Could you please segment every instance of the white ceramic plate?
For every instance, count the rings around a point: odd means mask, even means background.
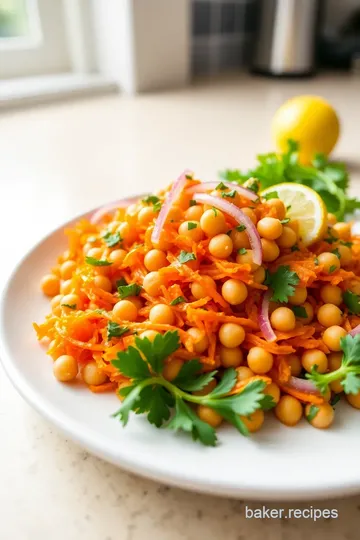
[[[32,326],[33,321],[41,322],[50,307],[39,291],[40,278],[52,265],[66,243],[62,227],[38,243],[16,267],[4,291],[0,312],[0,332],[1,358],[6,372],[21,395],[38,411],[64,432],[67,436],[98,456],[134,473],[180,487],[215,494],[250,499],[312,499],[360,492],[359,448],[360,444],[359,412],[344,403],[337,407],[336,423],[329,431],[314,430],[304,420],[295,428],[286,428],[269,416],[263,431],[248,439],[243,437],[230,427],[219,429],[219,445],[212,449],[193,442],[187,436],[151,427],[144,418],[132,416],[126,429],[109,416],[120,406],[116,395],[94,395],[80,385],[60,384],[53,378],[51,360],[37,341]]]

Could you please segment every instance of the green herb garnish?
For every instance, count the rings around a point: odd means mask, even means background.
[[[236,225],[235,229],[240,232],[244,232],[242,231],[246,230],[246,226],[242,224],[237,226]]]
[[[117,288],[119,295],[121,299],[124,299],[130,296],[138,296],[143,288],[141,286],[135,283],[131,283],[133,284],[123,285],[119,285]]]
[[[360,315],[360,296],[348,289],[343,294],[343,301],[348,308],[351,314]]]
[[[243,255],[247,253],[247,249],[245,248],[241,248],[239,249],[238,250],[238,254]]]
[[[309,412],[307,416],[306,417],[307,421],[310,422],[314,419],[319,411],[319,407],[315,406],[317,405],[312,404],[309,409]]]
[[[307,318],[308,316],[306,310],[303,306],[292,306],[291,308],[296,317],[301,318]]]
[[[170,305],[175,306],[181,303],[182,303],[186,302],[185,298],[182,296],[178,296],[178,297],[171,301],[170,304]]]
[[[114,337],[118,338],[120,337],[124,334],[129,331],[129,327],[121,327],[118,323],[110,321],[109,320],[107,327],[107,338],[110,339],[114,338]]]
[[[280,223],[284,225],[285,224],[289,223],[290,219],[291,218],[286,218],[282,220],[280,220]]]
[[[299,282],[299,276],[293,271],[291,271],[289,266],[280,266],[274,273],[267,272],[265,283],[267,285],[271,288],[273,293],[271,299],[273,301],[284,302],[288,302],[288,297],[293,295],[295,291],[295,287]]]
[[[159,197],[158,197],[154,195],[151,195],[147,196],[143,199],[142,200],[143,203],[148,204],[155,204],[159,202],[160,201]]]
[[[333,273],[334,272],[338,269],[336,265],[331,265],[329,269],[329,273]]]
[[[183,264],[193,260],[196,260],[196,258],[195,254],[190,252],[186,252],[185,250],[182,250],[177,258],[180,263]]]
[[[120,390],[119,394],[125,398],[120,408],[112,417],[119,418],[124,427],[127,424],[131,410],[137,414],[146,414],[149,422],[157,427],[165,426],[170,429],[191,433],[193,439],[198,440],[205,445],[214,446],[217,441],[215,429],[200,419],[189,404],[204,405],[217,411],[243,435],[248,435],[248,429],[239,416],[249,416],[258,409],[268,409],[274,405],[272,398],[262,392],[267,385],[261,380],[251,382],[237,395],[228,395],[236,383],[237,376],[235,369],[231,368],[224,371],[222,378],[212,392],[204,396],[197,396],[191,393],[202,389],[210,383],[218,373],[217,371],[201,374],[201,363],[196,359],[186,362],[182,367],[176,379],[171,382],[167,381],[162,375],[165,359],[180,347],[178,331],[168,332],[163,335],[158,334],[152,342],[145,338],[135,338],[136,347],[130,346],[124,351],[119,352],[116,359],[112,361],[113,366],[123,375],[131,379],[131,385]]]
[[[227,189],[227,186],[222,182],[220,182],[216,187],[215,189],[218,190],[223,190]]]
[[[197,228],[197,223],[194,222],[190,222],[189,220],[188,225],[188,230],[193,230],[191,229]]]
[[[192,199],[189,201],[189,206],[191,207],[197,205],[197,201]]]
[[[105,242],[108,247],[114,247],[119,244],[123,240],[118,232],[114,233],[107,232],[103,237],[104,242]]]
[[[61,307],[66,307],[73,310],[76,309],[77,305],[75,304],[61,304]]]
[[[226,197],[230,198],[234,198],[235,197],[237,192],[236,191],[235,189],[227,192],[221,192],[221,196],[224,198]]]
[[[266,200],[277,199],[279,198],[278,193],[277,191],[273,191],[264,195],[263,198]]]
[[[112,265],[112,262],[105,260],[100,260],[92,257],[86,256],[85,258],[85,262],[90,265],[95,266],[108,266]]]

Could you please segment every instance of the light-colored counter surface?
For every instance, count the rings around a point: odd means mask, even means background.
[[[192,168],[202,178],[215,179],[217,170],[227,167],[250,167],[256,153],[271,150],[269,126],[274,111],[287,97],[302,93],[320,94],[329,99],[338,111],[343,125],[343,132],[335,156],[347,161],[353,170],[354,194],[360,174],[359,132],[360,120],[360,79],[323,77],[312,81],[270,81],[262,79],[236,78],[209,86],[199,85],[189,89],[139,97],[135,99],[112,96],[4,114],[0,120],[0,221],[2,234],[1,281],[20,256],[41,236],[74,215],[126,194],[153,190],[171,180],[185,167]],[[145,538],[160,540],[216,539],[239,540],[304,540],[316,534],[318,540],[357,540],[360,517],[360,496],[337,501],[271,504],[276,508],[303,507],[334,508],[339,509],[339,519],[314,522],[306,519],[278,520],[250,520],[245,518],[245,502],[222,499],[186,492],[132,476],[90,455],[59,434],[17,395],[0,368],[0,540],[139,540]],[[306,475],[306,463],[294,463],[294,467],[302,467]],[[339,468],[346,457],[339,455]]]

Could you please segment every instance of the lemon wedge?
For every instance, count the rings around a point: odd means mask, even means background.
[[[261,196],[264,197],[269,194],[275,192],[280,200],[282,200],[287,210],[286,215],[292,220],[297,220],[299,227],[299,232],[304,245],[308,246],[320,240],[325,234],[327,230],[327,210],[323,201],[316,191],[304,185],[292,183],[282,183],[268,188],[261,192]]]

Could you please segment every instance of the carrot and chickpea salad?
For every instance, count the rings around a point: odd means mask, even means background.
[[[277,418],[287,426],[295,426],[303,416],[316,428],[327,428],[334,420],[334,404],[343,394],[353,407],[360,408],[360,255],[360,237],[352,237],[350,224],[337,221],[334,215],[328,214],[325,231],[316,242],[306,247],[300,235],[298,222],[288,217],[287,209],[275,191],[265,198],[258,194],[258,182],[253,179],[242,186],[228,182],[199,182],[188,170],[165,190],[138,200],[116,202],[97,211],[90,220],[81,220],[67,232],[70,247],[59,257],[57,265],[41,281],[42,291],[51,298],[51,312],[42,325],[34,324],[39,340],[50,339],[48,353],[53,360],[54,375],[60,382],[69,382],[79,376],[92,392],[115,391],[123,402],[116,415],[126,425],[130,412],[145,413],[152,424],[190,432],[194,438],[207,445],[216,444],[216,428],[223,422],[230,422],[243,434],[258,431],[266,418],[264,411],[273,408]]]

